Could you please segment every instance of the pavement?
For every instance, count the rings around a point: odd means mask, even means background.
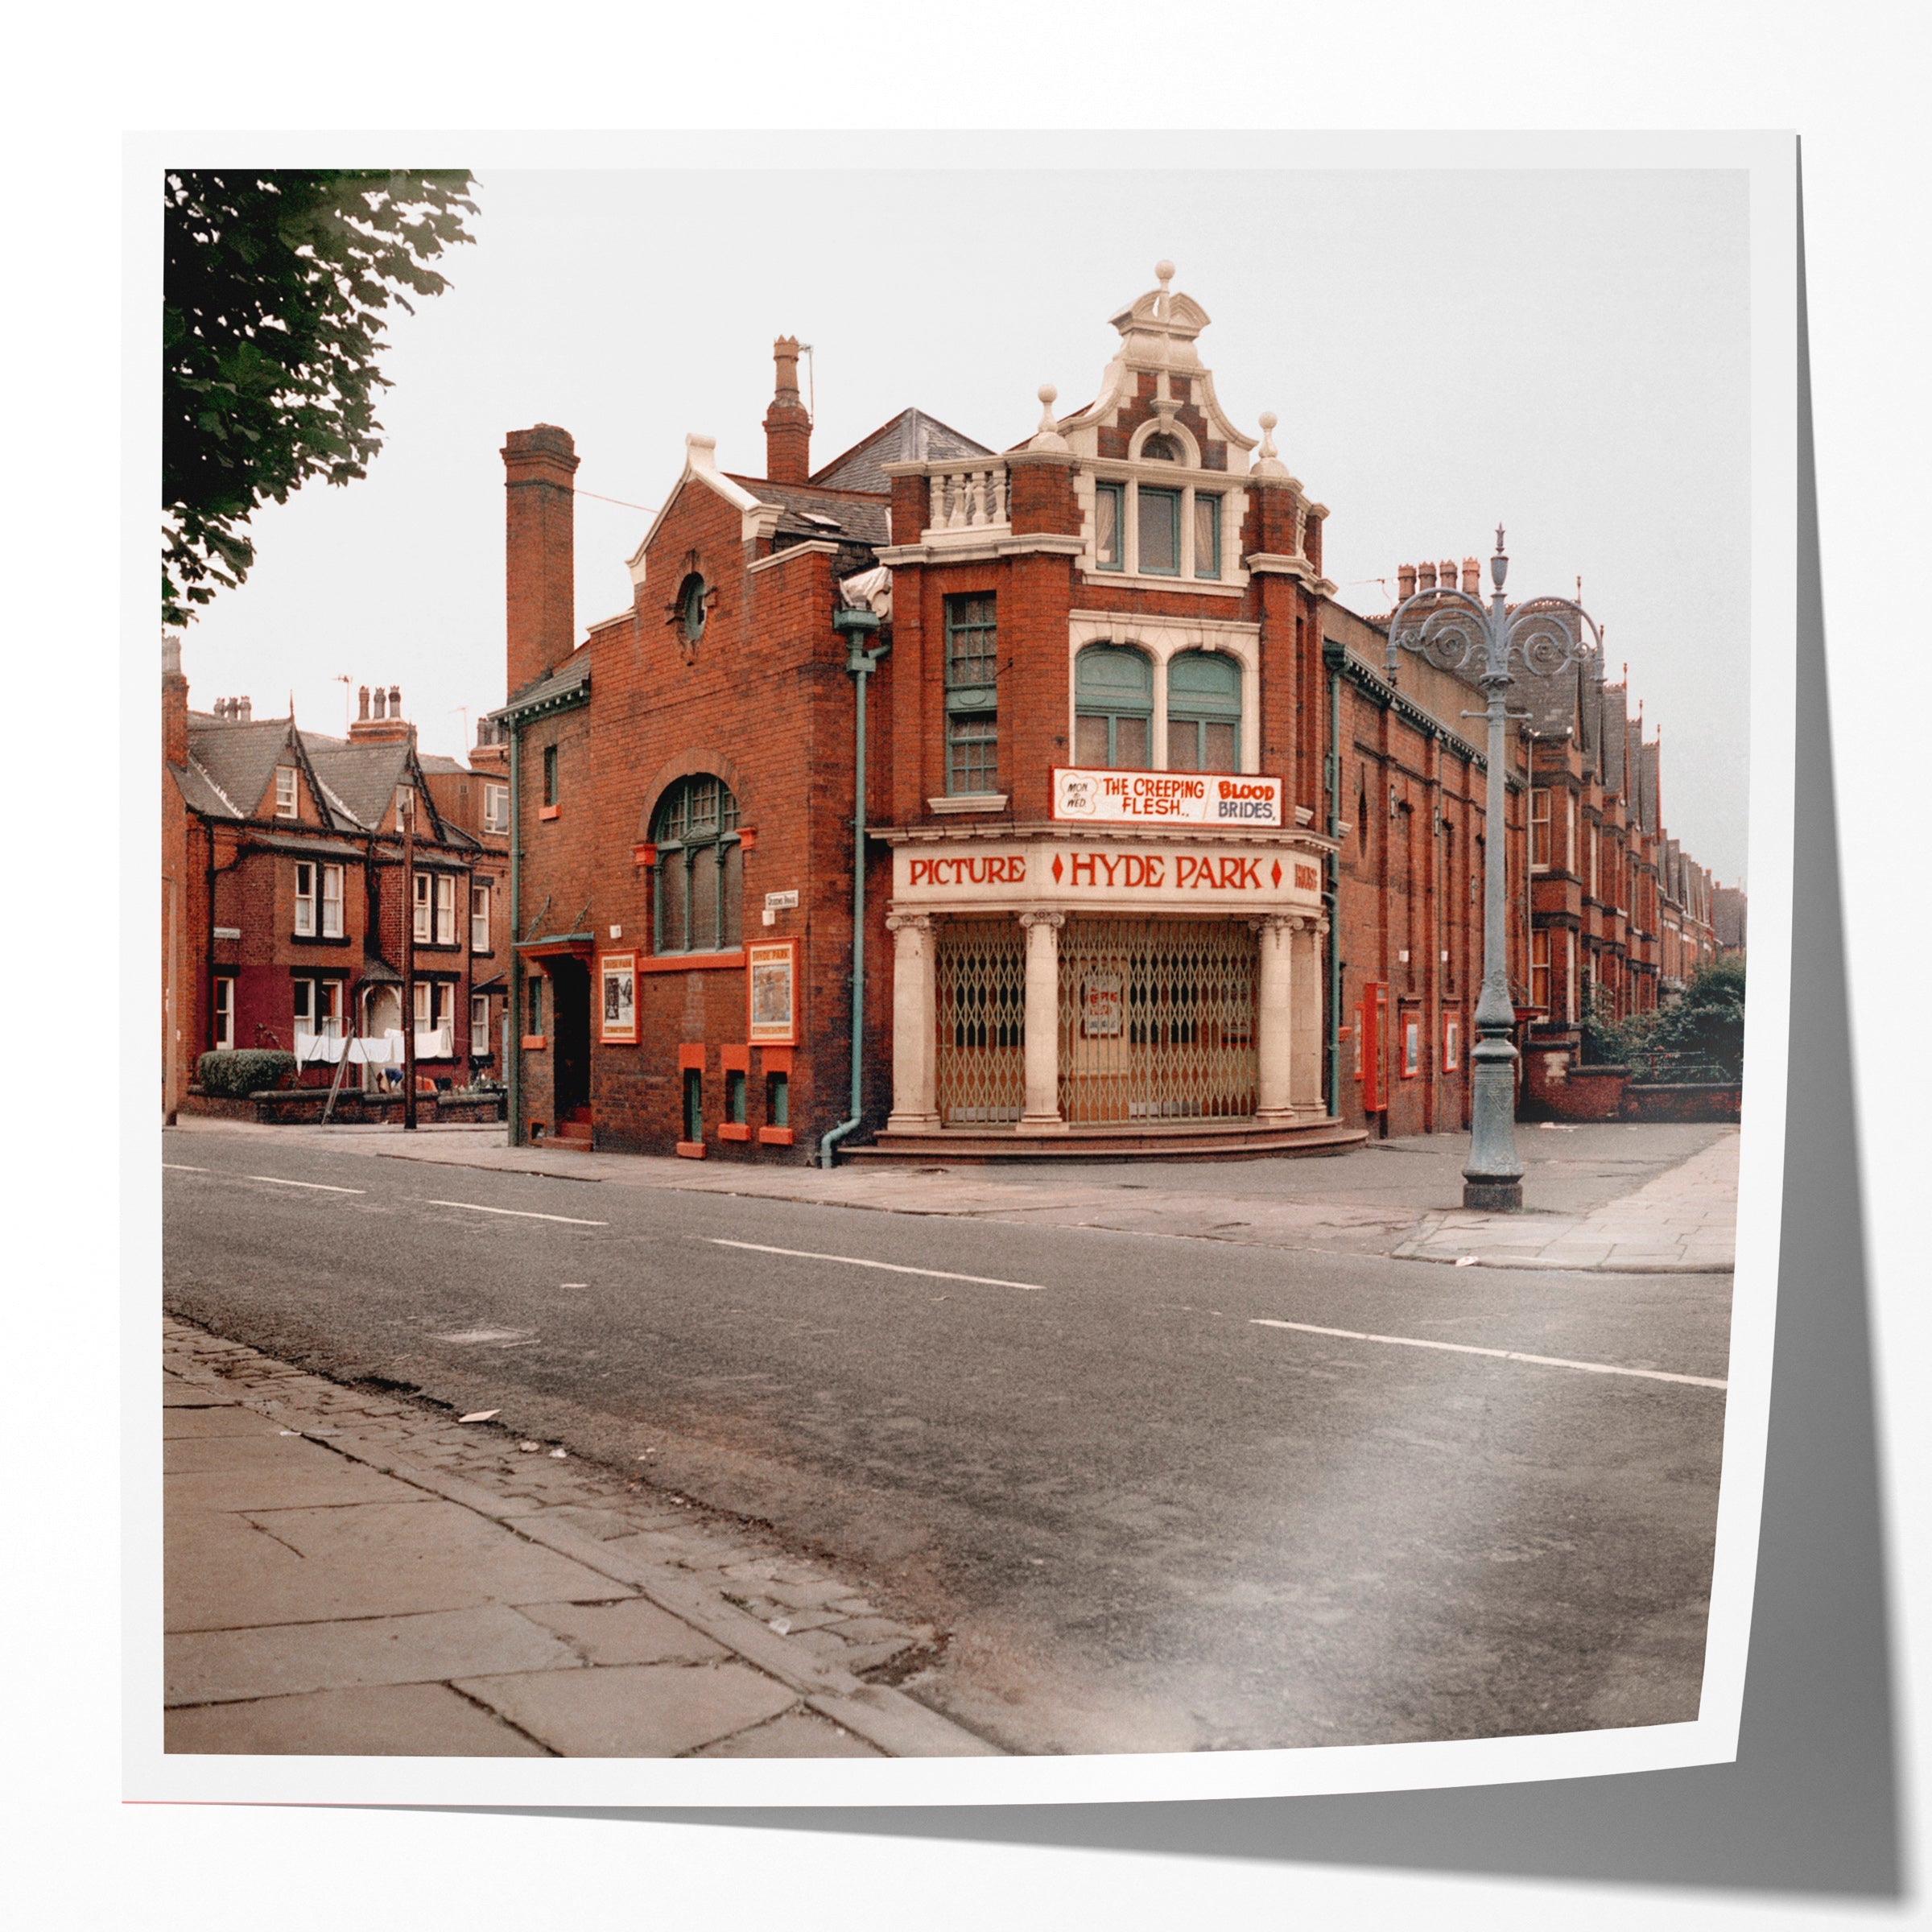
[[[1484,1266],[1620,1274],[1728,1274],[1734,1269],[1739,1141],[1734,1130],[1685,1162],[1587,1215],[1537,1216],[1453,1211],[1426,1216],[1415,1232],[1394,1248],[1393,1257]]]
[[[996,1748],[869,1673],[915,1666],[931,1653],[936,1633],[893,1620],[828,1569],[747,1542],[687,1503],[572,1459],[564,1450],[321,1378],[169,1317],[163,1345],[166,1749],[194,1753],[725,1757],[997,1755]]]

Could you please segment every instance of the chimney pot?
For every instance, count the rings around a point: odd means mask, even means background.
[[[1433,591],[1438,588],[1436,565],[1430,563],[1425,563],[1418,567],[1418,584],[1419,590]]]
[[[386,716],[386,692],[382,687],[378,687],[374,693],[374,718],[378,721],[385,720]]]
[[[238,716],[241,721],[245,722],[252,721],[252,700],[249,696],[244,696],[237,701]]]
[[[359,720],[367,721],[370,716],[370,691],[369,687],[364,685],[359,687]]]
[[[1463,560],[1461,569],[1462,576],[1461,588],[1465,593],[1472,596],[1480,596],[1480,565],[1479,559],[1466,556]]]
[[[1398,592],[1398,602],[1405,601],[1415,594],[1417,585],[1417,571],[1414,564],[1405,564],[1399,567],[1397,575]]]
[[[809,477],[811,419],[800,399],[797,383],[797,365],[800,348],[796,338],[783,336],[774,341],[774,355],[776,369],[774,396],[764,419],[767,449],[766,476],[772,481],[794,485],[805,483]]]
[[[401,718],[402,710],[399,686],[392,685],[390,688],[390,708],[391,719]]]

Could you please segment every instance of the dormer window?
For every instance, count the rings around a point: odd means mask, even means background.
[[[275,816],[281,818],[295,818],[298,815],[298,779],[295,767],[277,766],[275,776]]]

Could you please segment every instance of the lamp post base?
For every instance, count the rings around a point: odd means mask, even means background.
[[[1483,1212],[1514,1212],[1521,1210],[1523,1203],[1521,1179],[1473,1179],[1466,1178],[1463,1194],[1463,1209]]]

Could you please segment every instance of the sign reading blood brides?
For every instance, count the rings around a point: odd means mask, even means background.
[[[1281,827],[1283,824],[1283,782],[1278,778],[1254,775],[1055,768],[1053,815],[1056,819],[1092,822]]]

